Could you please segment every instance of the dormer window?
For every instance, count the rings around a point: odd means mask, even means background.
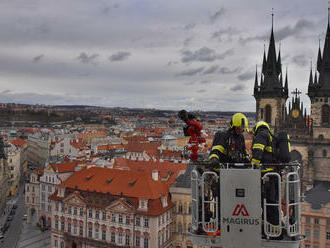
[[[164,208],[168,206],[167,201],[167,197],[166,196],[162,196],[161,199],[163,209]]]
[[[147,210],[148,206],[147,207],[148,203],[148,200],[144,199],[139,199],[139,209],[146,210]]]

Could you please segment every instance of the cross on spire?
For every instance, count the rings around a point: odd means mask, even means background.
[[[291,94],[295,95],[295,98],[299,98],[297,97],[303,92],[300,92],[296,87],[295,91],[291,92]]]
[[[271,12],[272,20],[272,28],[273,26],[273,21],[274,13],[274,9],[273,7]],[[329,2],[330,2],[330,1],[329,0]]]

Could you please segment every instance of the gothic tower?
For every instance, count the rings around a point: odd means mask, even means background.
[[[270,40],[267,57],[264,50],[261,76],[259,85],[258,78],[258,74],[256,70],[256,73],[254,89],[254,96],[256,100],[256,121],[263,120],[270,124],[273,128],[282,126],[285,120],[286,113],[286,109],[285,107],[288,96],[288,84],[287,79],[284,86],[283,81],[281,59],[280,50],[277,58],[276,56],[276,52],[274,35],[273,30],[273,16],[272,19],[272,26]]]
[[[319,44],[317,63],[317,67],[313,80],[313,73],[311,68],[308,87],[308,95],[311,101],[311,115],[313,134],[312,144],[309,148],[310,160],[310,165],[313,169],[313,175],[314,183],[326,181],[330,181],[329,163],[330,153],[330,149],[329,145],[330,141],[330,119],[329,115],[330,85],[330,32],[329,19],[328,22],[326,34],[322,56],[320,45]]]

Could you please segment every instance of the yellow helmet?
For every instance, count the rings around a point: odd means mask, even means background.
[[[266,127],[269,131],[271,131],[268,123],[267,123],[263,121],[261,121],[257,122],[257,123],[253,130],[255,134],[257,132],[258,128],[262,126]]]
[[[243,128],[246,132],[249,132],[248,126],[248,122],[247,118],[244,114],[240,113],[235,113],[232,117],[230,124],[231,129],[232,128],[237,127]]]

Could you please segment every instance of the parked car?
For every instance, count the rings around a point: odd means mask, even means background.
[[[3,233],[7,231],[9,227],[10,226],[8,222],[6,222],[2,228],[1,230]]]
[[[15,210],[13,209],[10,211],[10,215],[15,215]]]
[[[13,217],[9,215],[7,218],[7,221],[12,221],[13,219]]]
[[[23,214],[22,220],[27,220],[27,214],[25,214],[24,216]]]
[[[0,235],[0,240],[4,238],[4,236],[2,232]]]
[[[18,206],[15,204],[13,204],[13,209],[17,209]]]

